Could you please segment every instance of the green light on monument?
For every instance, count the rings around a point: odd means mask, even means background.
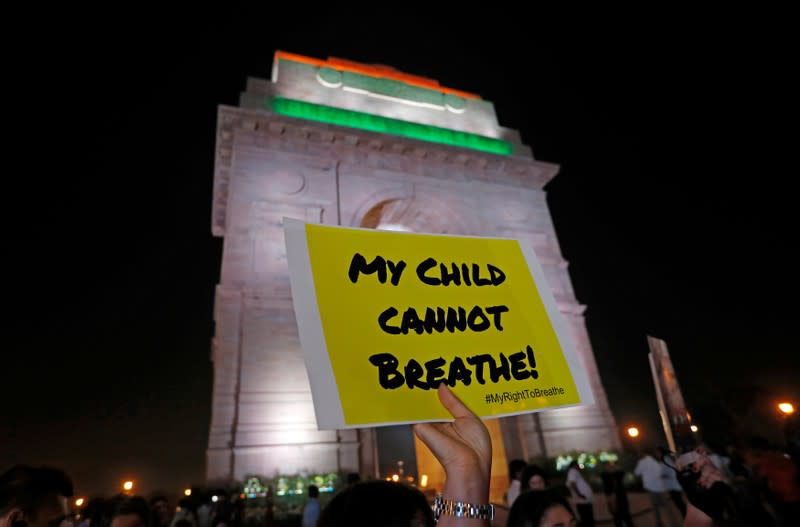
[[[508,142],[475,134],[410,122],[359,112],[279,97],[275,97],[271,102],[271,108],[275,113],[292,117],[393,135],[487,152],[495,154],[508,155],[512,153],[512,146]]]

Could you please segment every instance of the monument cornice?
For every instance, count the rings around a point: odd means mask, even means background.
[[[428,165],[440,165],[451,169],[455,166],[473,173],[481,179],[496,182],[499,175],[514,178],[530,187],[540,189],[557,174],[560,166],[523,156],[505,156],[391,135],[349,128],[275,114],[268,111],[245,109],[221,105],[218,110],[217,137],[212,222],[212,233],[217,236],[224,236],[228,190],[233,159],[233,143],[237,131],[261,134],[265,137],[287,138],[286,151],[297,153],[297,149],[289,146],[293,143],[317,146],[322,154],[329,149],[331,157],[375,153],[384,158],[391,157],[407,158],[415,162],[424,160]],[[281,143],[277,142],[269,146],[281,150]]]

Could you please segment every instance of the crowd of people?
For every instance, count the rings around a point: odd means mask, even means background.
[[[323,508],[318,502],[318,488],[308,487],[308,501],[303,509],[302,527],[490,527],[495,507],[488,502],[492,454],[491,442],[485,425],[443,383],[437,391],[441,402],[454,418],[452,422],[415,424],[414,429],[445,469],[446,481],[432,506],[424,494],[415,488],[387,481],[352,481]],[[742,455],[721,456],[701,446],[692,452],[691,462],[674,458],[662,449],[644,452],[633,471],[649,497],[650,505],[659,526],[708,527],[716,525],[767,527],[800,527],[800,474],[791,455],[770,449],[763,439],[755,438]],[[80,517],[70,517],[69,499],[73,493],[72,483],[66,473],[52,468],[17,466],[0,475],[0,527],[66,527],[70,524],[75,527],[243,527],[243,502],[228,499],[223,495],[212,501],[209,496],[182,500],[176,511],[165,497],[118,496],[111,499],[91,499],[81,510]],[[515,459],[509,466],[510,483],[507,493],[507,527],[589,527],[595,526],[594,492],[579,463],[573,462],[566,473],[565,487],[570,498],[548,482],[546,470]],[[626,488],[625,471],[616,462],[608,461],[601,472],[602,489],[615,526],[634,526]]]
[[[83,504],[76,510],[72,508],[73,485],[68,475],[59,469],[18,465],[0,475],[0,527],[242,527],[244,514],[243,501],[232,499],[222,492],[213,496],[200,493],[179,500],[176,505],[163,495],[155,495],[146,500],[143,496],[121,494],[110,498],[94,498]]]
[[[765,438],[754,437],[749,447],[743,449],[743,455],[732,449],[729,456],[716,453],[701,444],[692,453],[693,460],[690,466],[681,467],[678,459],[664,448],[644,449],[631,472],[637,480],[626,483],[626,471],[614,460],[605,461],[599,475],[607,509],[615,527],[631,527],[635,525],[628,495],[628,487],[641,488],[648,497],[649,507],[638,512],[652,514],[658,527],[675,527],[701,525],[735,525],[759,527],[800,527],[800,473],[795,460],[785,452],[770,448]],[[543,468],[514,459],[509,465],[510,484],[507,491],[507,504],[511,509],[508,527],[534,525],[550,526],[549,522],[524,524],[517,519],[530,516],[531,505],[529,501],[549,503],[554,499],[536,491],[557,490],[549,486]],[[581,527],[595,526],[593,488],[584,476],[582,467],[574,460],[568,469],[564,486],[574,507],[576,520]]]

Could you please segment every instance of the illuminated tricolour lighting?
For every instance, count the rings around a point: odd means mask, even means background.
[[[443,128],[323,105],[280,97],[275,97],[268,105],[274,113],[292,117],[398,136],[429,142],[476,150],[501,155],[510,155],[513,151],[512,145],[503,140],[460,131]]]
[[[349,92],[368,96],[374,98],[407,105],[437,110],[445,112],[446,108],[444,105],[439,105],[431,103],[410,100],[372,92],[368,90],[345,86],[342,89]]]

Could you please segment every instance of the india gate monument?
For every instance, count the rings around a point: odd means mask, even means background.
[[[404,73],[392,68],[332,58],[325,60],[277,51],[270,81],[249,78],[238,107],[219,106],[213,192],[212,233],[224,240],[220,281],[216,289],[212,354],[214,369],[213,402],[207,454],[207,476],[210,481],[242,480],[248,475],[358,472],[365,477],[386,477],[389,467],[401,460],[407,473],[429,474],[434,485],[441,470],[426,448],[414,440],[410,426],[318,431],[293,309],[282,223],[284,217],[325,224],[417,232],[516,238],[531,245],[539,258],[560,311],[566,320],[595,397],[593,405],[487,420],[494,446],[493,490],[507,484],[507,460],[554,456],[573,451],[595,451],[620,448],[617,430],[599,375],[583,317],[585,307],[577,302],[550,216],[543,187],[558,171],[558,166],[536,160],[516,131],[499,126],[493,104],[477,95],[442,86],[435,80]]]

